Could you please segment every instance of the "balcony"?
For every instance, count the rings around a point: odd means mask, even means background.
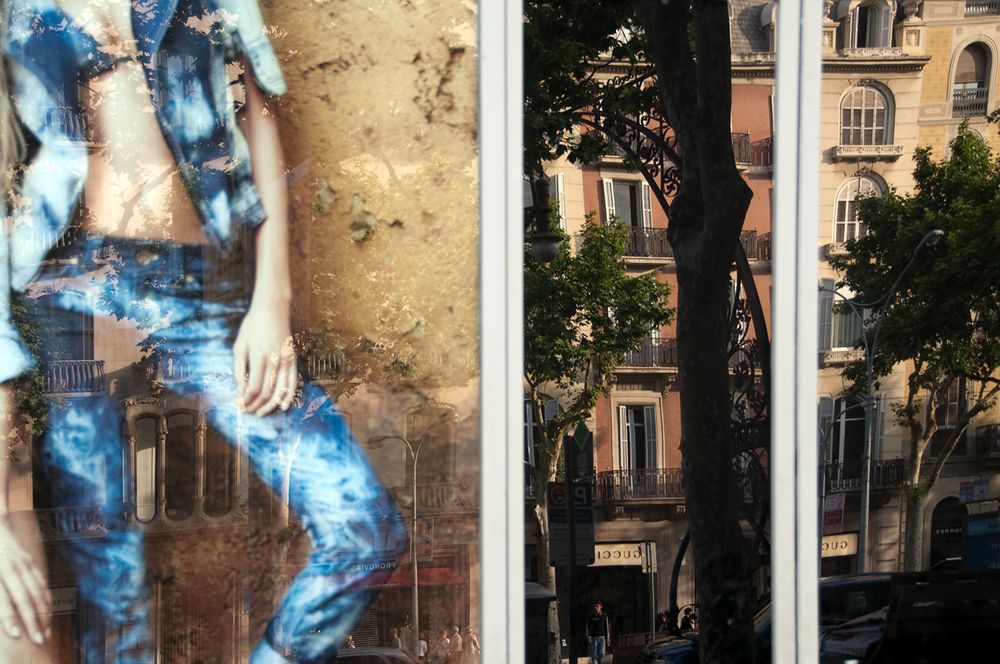
[[[840,54],[842,57],[865,58],[896,58],[903,57],[903,51],[902,47],[849,47],[840,49]]]
[[[977,427],[975,431],[976,452],[980,455],[995,459],[1000,460],[1000,424],[990,424]]]
[[[824,469],[825,481],[825,489],[827,493],[843,493],[861,490],[863,462],[849,462],[847,463],[826,464]],[[872,490],[884,490],[901,488],[906,483],[904,459],[895,459],[874,461],[872,465],[871,486]]]
[[[33,510],[39,526],[43,540],[50,541],[85,538],[98,538],[107,536],[107,531],[101,506],[83,506]]]
[[[740,170],[744,170],[750,166],[752,161],[750,136],[748,132],[731,132],[733,151],[736,165]]]
[[[740,242],[747,259],[751,261],[771,261],[771,233],[759,233],[756,231],[742,231],[740,235]]]
[[[43,389],[46,394],[53,395],[82,396],[104,392],[105,387],[104,360],[59,360],[46,362],[43,367]]]
[[[857,159],[880,160],[894,161],[900,157],[903,151],[903,145],[882,144],[880,145],[837,145],[834,157],[836,160]]]
[[[629,233],[625,255],[632,258],[673,258],[673,251],[667,239],[667,230],[663,229],[636,227],[629,227]]]
[[[952,118],[961,118],[983,116],[987,115],[987,106],[989,89],[984,87],[973,89],[957,88],[953,90],[952,101]]]
[[[310,353],[307,357],[305,362],[309,377],[314,380],[333,380],[343,376],[345,357],[343,351],[328,351],[326,352],[320,352]]]
[[[643,469],[602,471],[595,474],[595,502],[604,502],[683,500],[683,494],[680,468],[668,468],[664,469]]]
[[[418,516],[431,515],[456,514],[477,512],[479,501],[475,491],[467,485],[459,483],[426,483],[417,485],[417,494]],[[412,504],[412,486],[399,486],[391,488],[391,492],[398,504],[408,507]]]
[[[665,339],[657,337],[652,337],[643,340],[637,348],[629,352],[621,366],[626,367],[653,368],[676,368],[678,359],[676,339]]]
[[[971,17],[994,16],[1000,15],[1000,0],[966,0],[965,5],[965,17]]]

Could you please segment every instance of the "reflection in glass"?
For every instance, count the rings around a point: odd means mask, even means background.
[[[138,520],[144,522],[152,520],[156,514],[157,492],[156,472],[158,455],[157,450],[157,445],[159,417],[145,416],[137,419],[135,424],[136,444],[135,472],[136,482],[136,510]]]

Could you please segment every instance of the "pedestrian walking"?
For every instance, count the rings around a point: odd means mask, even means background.
[[[611,638],[609,621],[607,615],[603,611],[602,602],[598,601],[593,604],[591,612],[588,614],[585,625],[587,641],[592,664],[601,664]]]
[[[471,625],[466,627],[460,663],[461,664],[479,664],[481,648],[477,635]]]

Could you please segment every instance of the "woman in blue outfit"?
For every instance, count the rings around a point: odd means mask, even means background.
[[[49,306],[35,308],[30,320],[46,343],[58,348],[60,335],[77,335],[81,312],[138,327],[153,358],[182,356],[193,378],[169,386],[180,395],[198,395],[213,427],[244,452],[262,480],[273,484],[281,441],[294,450],[287,501],[313,540],[314,552],[288,591],[251,658],[251,663],[334,661],[337,647],[372,598],[372,586],[405,548],[405,534],[398,515],[344,422],[320,388],[307,383],[300,389],[291,337],[286,174],[276,122],[268,99],[286,88],[255,0],[7,0],[4,48],[16,114],[31,143],[0,250],[3,301],[0,307],[0,382],[27,371],[32,364],[10,321],[10,291],[49,292]],[[68,555],[82,599],[102,614],[107,630],[87,629],[82,646],[86,662],[151,662],[141,535],[128,506],[135,498],[123,494],[122,398],[103,395],[53,403],[39,456],[57,505],[89,505],[102,496],[104,536],[69,540]],[[46,597],[39,567],[12,542],[14,565],[0,566],[0,619],[9,636],[43,641],[45,626],[36,616]],[[84,232],[53,247],[74,220]],[[11,540],[0,519],[0,544]],[[68,287],[89,297],[69,297]],[[0,399],[11,400],[5,382]]]

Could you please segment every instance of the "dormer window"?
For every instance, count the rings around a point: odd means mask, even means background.
[[[893,0],[841,0],[837,6],[836,15],[841,24],[844,48],[872,49],[887,48],[892,47],[892,26],[897,2]]]

